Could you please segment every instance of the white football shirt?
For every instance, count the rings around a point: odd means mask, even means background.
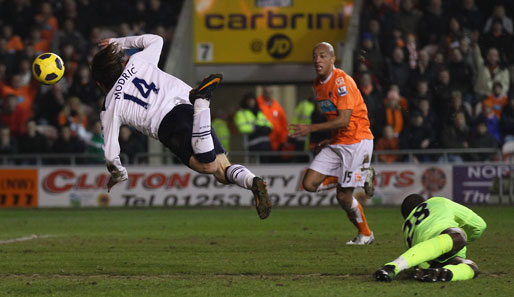
[[[148,34],[144,35],[110,39],[110,43],[116,42],[123,49],[137,48],[142,50],[130,57],[123,72],[105,98],[104,109],[100,114],[103,131],[105,157],[108,169],[115,181],[122,181],[128,178],[127,171],[122,165],[119,157],[120,149],[118,141],[120,126],[125,125],[133,127],[142,133],[157,139],[159,125],[166,114],[179,104],[191,104],[188,98],[191,87],[179,79],[161,70],[157,67],[163,44],[163,39],[159,36]]]

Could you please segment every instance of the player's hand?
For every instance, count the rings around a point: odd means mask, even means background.
[[[102,49],[106,48],[109,44],[110,43],[110,39],[105,39],[101,40],[98,44],[98,46]]]
[[[112,177],[112,175],[109,179],[107,186],[107,190],[109,193],[111,189],[116,183],[117,185],[117,181],[115,181]]]
[[[305,124],[292,124],[290,125],[289,126],[289,130],[293,130],[293,132],[289,135],[292,137],[299,137],[304,136],[310,133],[311,131],[311,125]]]

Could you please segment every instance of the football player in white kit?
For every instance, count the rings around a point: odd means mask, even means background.
[[[108,191],[117,183],[127,180],[128,175],[119,158],[120,150],[118,139],[120,126],[125,125],[133,127],[142,133],[157,139],[167,147],[187,166],[200,173],[213,174],[218,181],[224,184],[234,183],[253,192],[259,217],[263,219],[267,218],[271,210],[271,204],[265,183],[262,178],[256,176],[243,165],[231,165],[222,146],[211,127],[210,112],[209,106],[212,92],[222,80],[222,74],[214,74],[204,79],[198,87],[194,89],[179,79],[161,70],[157,67],[163,44],[162,37],[146,34],[145,35],[106,39],[98,44],[102,48],[94,57],[92,63],[92,75],[98,85],[106,95],[101,116],[106,164],[111,175],[108,185]],[[124,50],[132,48],[142,49],[126,60]]]

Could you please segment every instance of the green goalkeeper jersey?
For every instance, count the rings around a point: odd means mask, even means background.
[[[405,242],[408,248],[439,235],[444,230],[451,227],[458,227],[465,231],[468,244],[481,236],[486,227],[485,221],[473,211],[466,207],[443,197],[433,197],[419,205],[412,211],[406,219],[403,225],[403,231]]]

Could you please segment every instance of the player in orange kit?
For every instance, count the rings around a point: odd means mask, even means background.
[[[322,183],[327,177],[336,176],[338,180],[337,189],[337,198],[341,206],[347,213],[350,220],[358,229],[358,235],[352,240],[347,242],[348,245],[360,245],[371,244],[374,240],[373,232],[369,228],[361,205],[353,195],[354,187],[363,187],[368,196],[372,196],[374,190],[373,185],[374,171],[370,166],[373,147],[373,136],[370,130],[367,108],[359,91],[353,79],[342,70],[334,67],[335,55],[333,47],[329,43],[323,42],[316,45],[313,50],[313,62],[318,76],[314,83],[314,89],[316,93],[316,99],[327,118],[326,122],[315,124],[301,124],[289,125],[293,132],[290,136],[297,137],[323,130],[331,130],[331,138],[316,156],[312,162],[303,179],[303,188],[311,193],[321,190],[326,186]]]

